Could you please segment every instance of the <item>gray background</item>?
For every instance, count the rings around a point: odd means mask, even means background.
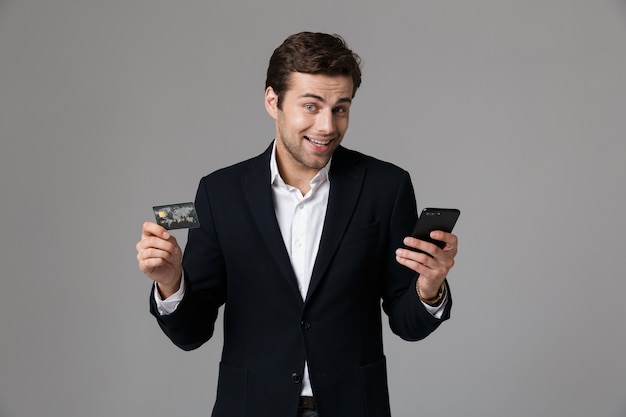
[[[457,230],[462,247],[450,279],[455,297],[452,319],[423,343],[406,343],[386,332],[392,407],[395,416],[626,416],[626,287],[624,274],[626,214],[626,2],[615,0],[466,0],[359,2],[136,0],[8,0],[0,1],[0,286],[0,417],[126,416],[207,416],[213,403],[221,341],[221,324],[214,339],[195,352],[181,352],[166,339],[148,313],[149,280],[137,270],[134,247],[143,221],[151,219],[151,205],[192,200],[201,175],[261,152],[273,137],[273,123],[262,106],[264,74],[271,51],[288,35],[304,29],[340,33],[364,59],[364,80],[353,107],[351,128],[343,144],[405,167],[412,175],[420,209],[426,206],[456,206],[463,211]]]

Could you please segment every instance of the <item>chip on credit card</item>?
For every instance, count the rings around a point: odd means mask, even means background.
[[[162,225],[166,230],[189,228],[196,228],[200,226],[195,207],[193,202],[187,202],[186,203],[182,203],[154,206],[153,209],[157,224]]]

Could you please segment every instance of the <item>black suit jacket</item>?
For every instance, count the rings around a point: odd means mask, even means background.
[[[270,147],[258,157],[212,173],[201,180],[196,197],[196,206],[202,227],[190,230],[183,260],[186,293],[177,310],[169,316],[159,316],[151,296],[151,310],[165,333],[178,346],[186,350],[195,349],[212,337],[219,306],[224,305],[224,343],[219,375],[217,397],[213,413],[215,417],[263,416],[274,417],[296,417],[305,359],[307,363],[320,417],[390,416],[385,358],[382,344],[381,303],[394,333],[407,340],[423,339],[450,315],[451,298],[441,321],[429,314],[415,293],[416,273],[396,263],[394,251],[411,231],[418,215],[409,173],[395,166],[341,147],[334,154],[330,171],[330,192],[323,232],[306,299],[302,300],[275,215],[270,182]]]

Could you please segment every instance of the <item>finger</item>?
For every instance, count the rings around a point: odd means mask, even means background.
[[[138,261],[141,262],[150,259],[161,259],[168,263],[172,264],[176,262],[175,255],[173,253],[159,249],[153,248],[148,248],[138,252],[137,257]]]
[[[142,228],[142,238],[140,242],[142,247],[147,247],[151,245],[162,248],[166,250],[170,250],[168,246],[163,246],[163,242],[170,242],[175,248],[179,248],[176,238],[172,235],[163,227],[155,223],[149,222],[145,222]]]
[[[149,235],[144,237],[137,243],[136,247],[137,251],[149,248],[155,248],[163,250],[172,253],[176,254],[180,252],[180,248],[176,240],[173,236],[170,236],[169,241],[157,236]]]
[[[431,256],[434,256],[438,253],[436,252],[442,250],[438,246],[429,242],[425,241],[412,237],[406,237],[403,242],[407,246],[411,248],[425,252]]]
[[[157,269],[170,268],[176,269],[180,264],[180,257],[158,249],[149,248],[139,252],[136,257],[138,261],[140,269],[146,274],[150,274],[156,271]]]
[[[160,258],[149,258],[143,260],[139,262],[139,269],[145,274],[150,277],[155,271],[159,269],[169,265],[164,259]],[[152,278],[155,279],[157,278]]]
[[[400,256],[396,256],[396,261],[400,264],[419,274],[420,277],[424,277],[429,280],[432,275],[432,270],[428,266],[409,258],[404,258]]]
[[[434,259],[429,254],[415,251],[410,249],[398,248],[396,251],[396,259],[402,264],[409,267],[411,269],[416,270],[416,268],[423,268],[432,269],[436,263]]]
[[[434,268],[429,265],[418,262],[408,258],[404,258],[397,256],[396,257],[397,262],[401,264],[419,274],[421,280],[425,280],[431,282],[439,282],[444,279],[447,275],[447,271],[438,267]],[[440,284],[432,284],[437,288]]]
[[[426,279],[435,281],[440,280],[446,277],[451,269],[454,265],[454,254],[444,251],[435,246],[435,255],[432,257],[428,254],[417,252],[411,249],[399,248],[396,251],[396,258],[397,262],[418,273]],[[420,246],[415,242],[410,242],[415,246]]]
[[[168,265],[168,263],[165,259],[161,258],[155,258],[149,258],[141,259],[139,262],[140,269],[145,272],[147,270],[151,271],[157,268],[162,267],[166,265]]]
[[[430,238],[441,241],[446,243],[444,250],[448,250],[452,249],[456,250],[458,246],[458,237],[452,233],[448,233],[443,231],[438,230],[430,233]]]
[[[154,236],[159,237],[166,240],[170,239],[171,235],[165,228],[153,222],[145,222],[142,227],[142,239],[145,237]]]

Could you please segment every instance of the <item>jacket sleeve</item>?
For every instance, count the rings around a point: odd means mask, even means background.
[[[404,340],[415,341],[423,339],[431,333],[444,321],[449,319],[452,302],[451,292],[449,286],[447,290],[448,298],[446,306],[440,320],[428,312],[417,295],[416,286],[418,274],[399,264],[395,259],[395,250],[402,245],[402,241],[410,232],[417,218],[417,210],[412,183],[409,175],[406,171],[398,186],[389,226],[388,261],[383,291],[383,308],[389,318],[390,327],[393,332]]]
[[[189,231],[183,258],[183,279],[185,279],[185,294],[176,311],[169,315],[160,315],[157,310],[153,295],[150,296],[150,311],[156,318],[160,327],[173,343],[184,350],[196,349],[212,337],[216,320],[220,306],[224,304],[226,297],[226,278],[224,262],[220,246],[215,231],[206,182],[204,177],[198,188],[195,201],[195,205],[200,223],[200,227]]]

